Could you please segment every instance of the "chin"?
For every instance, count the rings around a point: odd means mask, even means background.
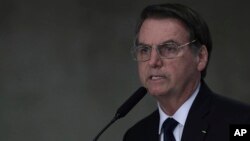
[[[159,96],[164,95],[168,92],[167,91],[163,89],[159,89],[153,88],[154,89],[149,88],[148,91],[150,95],[155,96]]]

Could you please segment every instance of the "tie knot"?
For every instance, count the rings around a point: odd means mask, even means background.
[[[167,118],[164,122],[162,126],[163,131],[172,132],[173,132],[173,131],[178,124],[178,123],[175,119],[171,118]]]

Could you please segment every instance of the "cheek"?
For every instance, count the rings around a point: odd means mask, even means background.
[[[141,82],[144,83],[146,78],[146,66],[145,65],[140,63],[139,65],[138,63],[138,71]]]
[[[189,75],[193,75],[193,73],[197,72],[197,63],[193,60],[189,58],[183,58],[185,59],[176,62],[172,64],[171,63],[171,68],[169,68],[169,71],[171,71],[172,77],[176,77],[173,79],[178,79],[176,80],[180,81],[184,79]]]
[[[193,76],[194,78],[199,72],[197,69],[197,62],[193,61],[188,62],[190,63],[184,64],[183,65],[183,69],[182,67],[183,71],[179,73],[183,73],[181,74],[185,76],[182,77],[189,78],[191,77],[193,80]]]

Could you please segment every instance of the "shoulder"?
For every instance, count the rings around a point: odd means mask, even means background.
[[[204,117],[205,116],[210,121],[218,123],[219,120],[222,123],[250,123],[250,106],[246,104],[228,97],[214,92],[208,87],[204,81],[203,81],[199,92],[189,112],[190,116],[192,119],[198,116]]]
[[[141,120],[135,124],[132,128],[136,128],[140,127],[151,126],[155,124],[156,123],[158,123],[159,119],[159,114],[158,110],[156,110],[149,115]]]
[[[159,113],[157,109],[156,111],[155,111],[146,117],[139,121],[128,130],[129,131],[138,131],[142,129],[146,129],[146,127],[148,127],[152,128],[157,125],[158,128],[159,118]]]
[[[152,137],[157,136],[158,132],[159,117],[159,113],[158,110],[157,110],[152,113],[138,122],[129,129],[127,131],[124,137],[124,141],[141,140],[147,137],[147,136],[151,138]]]
[[[250,122],[250,106],[248,104],[232,99],[222,95],[217,94],[213,94],[212,106],[213,111],[214,111],[220,115],[219,113],[223,114],[224,116],[237,117],[240,119],[244,119],[244,118],[249,120]]]
[[[194,104],[196,108],[203,107],[203,109],[206,108],[210,108],[214,111],[220,112],[224,114],[234,114],[239,113],[250,114],[250,105],[247,104],[233,99],[228,97],[224,95],[218,94],[214,92],[207,86],[205,82],[202,82],[201,88],[199,94],[198,94],[196,99],[197,102]],[[247,112],[249,113],[246,113]]]

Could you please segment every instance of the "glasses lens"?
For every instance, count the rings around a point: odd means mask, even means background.
[[[151,48],[146,46],[138,46],[137,48],[136,46],[135,54],[136,60],[141,61],[145,61],[150,58],[150,56]]]
[[[168,58],[172,58],[176,56],[178,52],[178,46],[176,44],[172,43],[166,43],[168,44],[159,45],[158,48],[159,53],[161,57]]]
[[[182,45],[179,45],[175,42],[170,42],[163,44],[159,45],[156,47],[158,54],[161,58],[169,59],[177,57],[179,53],[179,50],[183,47],[195,42],[197,40],[194,40],[190,42]],[[134,49],[133,54],[135,58],[135,60],[140,61],[145,61],[149,60],[151,55],[152,47],[148,45],[137,45]]]

